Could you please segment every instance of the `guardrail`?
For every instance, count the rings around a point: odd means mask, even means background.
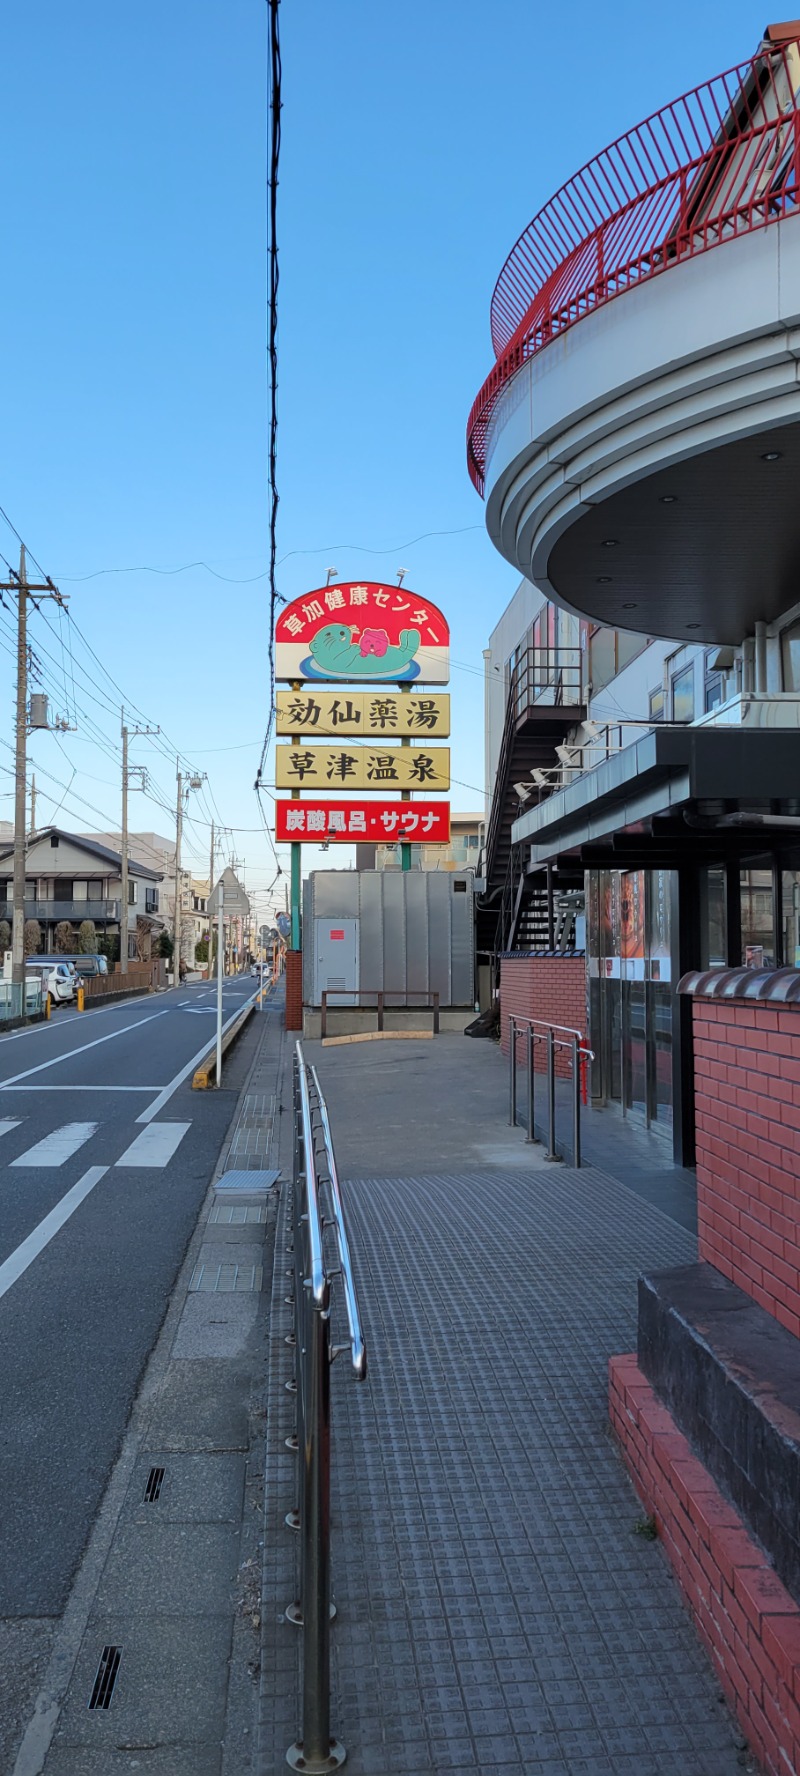
[[[337,1356],[349,1351],[354,1377],[361,1382],[366,1376],[366,1352],[354,1282],[350,1250],[328,1113],[316,1073],[305,1064],[301,1042],[296,1042],[293,1069],[294,1156],[292,1196],[292,1225],[294,1332],[288,1336],[295,1349],[296,1434],[286,1441],[298,1454],[299,1502],[286,1523],[300,1534],[299,1598],[286,1609],[287,1618],[303,1629],[302,1736],[286,1752],[290,1767],[316,1776],[339,1767],[346,1758],[345,1747],[330,1733],[330,1623],[333,1612],[330,1597],[330,1478],[331,1467],[330,1366]],[[331,1344],[331,1281],[340,1277],[348,1326],[348,1344]]]
[[[440,1027],[440,993],[423,990],[361,989],[357,990],[341,989],[323,990],[321,997],[321,1039],[327,1036],[327,1013],[333,1002],[346,998],[356,1000],[356,1010],[360,1007],[362,999],[377,1001],[375,1006],[368,1005],[366,1009],[377,1009],[377,1031],[384,1032],[384,1016],[387,999],[402,1000],[407,1008],[410,1001],[422,1000],[433,1009],[433,1034],[438,1035]]]
[[[559,189],[523,232],[505,262],[491,301],[492,338],[497,361],[471,409],[467,429],[469,473],[482,494],[491,419],[500,395],[520,367],[558,335],[616,296],[696,255],[797,213],[800,190],[800,131],[792,61],[798,45],[794,40],[775,46],[676,99],[601,151]]]
[[[572,1165],[579,1169],[581,1165],[581,1103],[586,1101],[586,1062],[594,1059],[594,1052],[585,1044],[582,1032],[573,1029],[519,1016],[510,1016],[509,1021],[509,1123],[515,1127],[517,1122],[517,1036],[525,1032],[525,1068],[527,1091],[526,1142],[535,1143],[538,1138],[535,1133],[535,1042],[544,1042],[546,1047],[547,1151],[544,1157],[549,1161],[560,1161],[561,1157],[556,1148],[556,1050],[566,1050],[571,1057],[570,1080],[572,1096]]]

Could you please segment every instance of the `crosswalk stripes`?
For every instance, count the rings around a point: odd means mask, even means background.
[[[101,1122],[69,1122],[54,1129],[6,1163],[9,1169],[53,1169],[61,1167],[77,1153],[102,1127]],[[192,1125],[190,1121],[178,1122],[153,1122],[141,1130],[115,1163],[121,1167],[158,1169],[166,1167]],[[29,1118],[0,1118],[0,1137],[11,1135],[16,1128],[22,1130]]]
[[[118,1167],[164,1167],[170,1160],[190,1126],[191,1122],[172,1122],[158,1123],[154,1122],[144,1127],[134,1141],[116,1162]]]
[[[97,1122],[87,1122],[70,1122],[54,1130],[29,1149],[10,1162],[12,1167],[36,1168],[41,1167],[60,1167],[90,1139],[97,1129]]]

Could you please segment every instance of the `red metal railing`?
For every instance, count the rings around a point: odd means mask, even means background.
[[[528,225],[507,259],[497,283],[491,304],[491,330],[497,361],[473,405],[467,427],[468,465],[474,484],[483,493],[488,430],[497,400],[512,376],[533,355],[595,308],[669,267],[798,211],[800,156],[800,38],[768,50],[676,100],[610,145],[569,180]]]

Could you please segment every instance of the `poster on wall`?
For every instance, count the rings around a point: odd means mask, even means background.
[[[402,586],[369,582],[347,583],[320,588],[294,600],[281,612],[275,631],[275,673],[277,680],[333,682],[360,684],[413,682],[446,684],[449,680],[449,626],[437,605]]]

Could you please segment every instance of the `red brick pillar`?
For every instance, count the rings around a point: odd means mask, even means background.
[[[500,1003],[502,1051],[507,1054],[509,1049],[509,1016],[526,1017],[576,1030],[584,1036],[586,1028],[586,966],[584,952],[535,953],[504,956],[501,961]],[[572,1056],[568,1049],[557,1049],[555,1061],[557,1076],[571,1077]],[[543,1072],[546,1068],[546,1050],[544,1042],[536,1042],[534,1049],[534,1071]],[[520,1041],[519,1056],[521,1060],[524,1046]]]
[[[286,953],[286,970],[285,1029],[292,1031],[302,1031],[303,1017],[302,951],[290,951]]]

